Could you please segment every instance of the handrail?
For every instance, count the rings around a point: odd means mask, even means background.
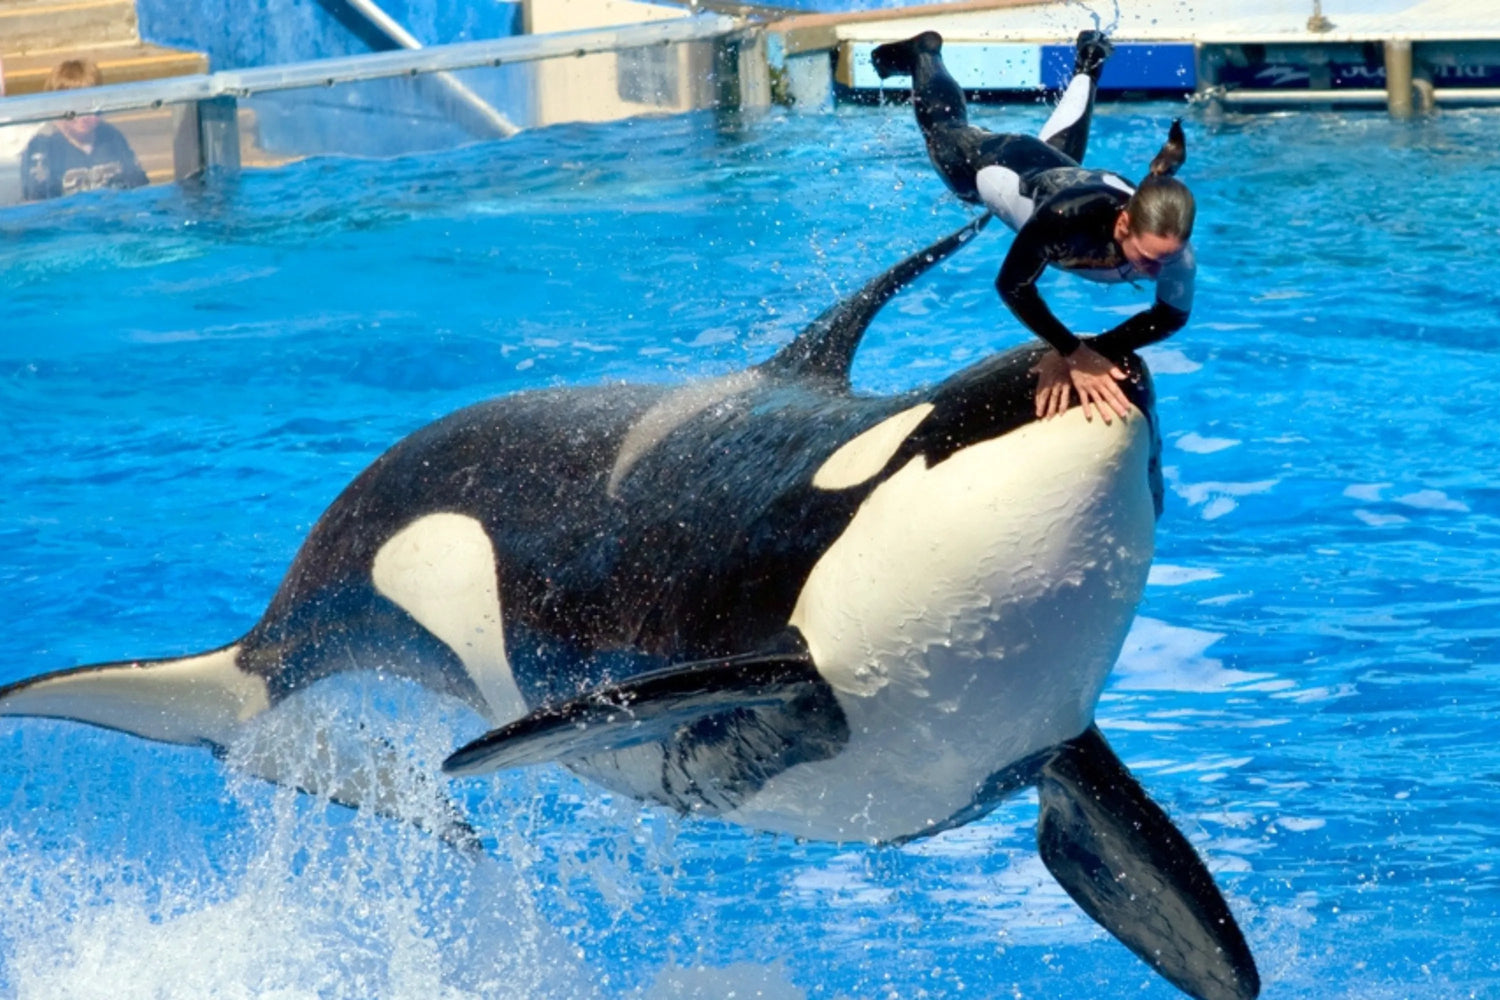
[[[1218,86],[1202,90],[1191,98],[1197,102],[1217,101],[1225,104],[1270,106],[1313,103],[1334,105],[1385,104],[1389,96],[1387,90],[1372,88],[1323,89],[1240,89]],[[1483,104],[1500,103],[1500,88],[1453,88],[1441,87],[1431,89],[1423,98],[1440,103]]]
[[[433,74],[449,92],[470,108],[495,133],[504,139],[514,135],[521,130],[505,115],[448,72],[442,71]],[[425,46],[373,0],[346,0],[350,7],[360,14],[370,24],[401,48],[412,50],[421,49]]]
[[[52,120],[82,114],[104,114],[229,96],[245,97],[260,93],[455,70],[507,65],[563,56],[576,56],[686,42],[716,40],[739,32],[740,24],[733,18],[701,13],[692,17],[619,28],[550,33],[341,57],[172,78],[4,98],[0,98],[0,126]]]

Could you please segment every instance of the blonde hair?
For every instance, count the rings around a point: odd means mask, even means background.
[[[96,63],[89,59],[67,59],[54,67],[49,74],[44,87],[45,91],[52,91],[96,87],[102,85],[102,74]]]

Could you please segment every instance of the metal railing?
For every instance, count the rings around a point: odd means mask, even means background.
[[[1389,90],[1373,88],[1319,89],[1239,89],[1217,86],[1201,90],[1193,99],[1199,102],[1217,102],[1227,105],[1250,107],[1273,107],[1315,104],[1358,106],[1388,105],[1390,97]],[[1424,110],[1431,110],[1435,104],[1500,104],[1500,88],[1428,88],[1419,88],[1415,103]]]
[[[176,104],[239,98],[271,92],[532,62],[551,58],[579,56],[692,42],[727,40],[742,31],[738,20],[714,14],[700,14],[691,17],[611,29],[519,36],[495,40],[459,43],[261,67],[0,99],[0,126],[41,122],[85,114],[101,114],[155,108]]]
[[[485,130],[498,137],[507,138],[521,130],[505,115],[491,105],[448,72],[441,71],[432,75],[438,82],[476,115]],[[399,22],[393,18],[373,0],[344,0],[351,8],[362,16],[366,22],[399,47],[408,50],[418,50],[426,47]]]

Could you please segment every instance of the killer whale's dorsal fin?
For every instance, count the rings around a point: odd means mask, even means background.
[[[912,254],[865,284],[861,289],[828,309],[810,324],[790,343],[757,368],[761,371],[779,377],[825,379],[847,386],[854,354],[867,327],[883,305],[901,289],[974,238],[992,218],[986,213],[927,247]]]
[[[545,707],[490,732],[455,751],[443,764],[443,771],[453,775],[475,775],[518,766],[575,758],[668,738],[682,726],[734,709],[786,705],[825,685],[806,653],[778,651],[687,663],[636,676],[570,701]]]
[[[1094,726],[1083,734],[1061,746],[1041,769],[1038,779],[1040,810],[1037,835],[1041,856],[1054,877],[1089,915],[1177,987],[1200,1000],[1253,1000],[1261,988],[1255,962],[1230,909],[1192,846],[1130,774]]]

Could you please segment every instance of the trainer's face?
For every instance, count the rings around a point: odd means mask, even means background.
[[[1136,270],[1153,278],[1159,274],[1163,267],[1175,260],[1182,253],[1183,241],[1177,237],[1148,233],[1134,233],[1130,231],[1130,222],[1128,214],[1122,211],[1116,221],[1114,236],[1126,258]]]

